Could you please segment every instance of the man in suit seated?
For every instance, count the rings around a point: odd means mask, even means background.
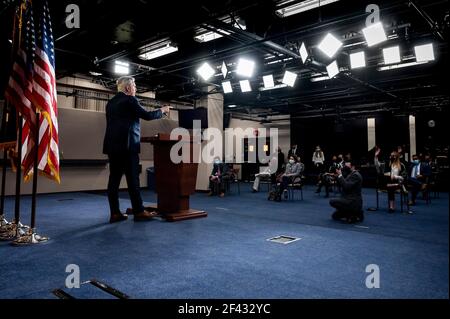
[[[336,209],[332,216],[335,221],[344,218],[349,222],[363,221],[364,217],[362,207],[363,203],[361,190],[362,186],[362,176],[356,169],[354,163],[349,160],[345,162],[343,169],[336,169],[337,180],[341,188],[341,196],[342,197],[330,200],[330,205]]]
[[[121,178],[125,173],[130,198],[135,221],[141,221],[148,220],[154,217],[156,213],[147,211],[144,208],[140,192],[139,167],[140,139],[140,119],[149,120],[157,119],[161,118],[164,114],[169,112],[169,106],[165,106],[156,111],[148,111],[143,108],[135,96],[136,92],[136,86],[133,77],[127,76],[117,79],[117,85],[118,93],[106,104],[106,129],[103,148],[103,153],[108,155],[110,172],[108,184],[108,197],[110,209],[110,223],[121,221],[127,219],[127,215],[121,213],[119,206],[119,189]]]
[[[209,178],[210,182],[209,185],[210,191],[208,196],[212,196],[218,192],[220,197],[224,197],[225,191],[225,187],[224,180],[229,178],[229,169],[228,165],[222,162],[218,156],[214,160],[214,164],[213,169]]]
[[[432,173],[430,165],[427,163],[420,161],[418,156],[415,153],[412,157],[412,159],[409,171],[408,182],[411,188],[411,199],[408,205],[415,205],[416,198],[419,191],[425,189],[428,182],[428,180]]]

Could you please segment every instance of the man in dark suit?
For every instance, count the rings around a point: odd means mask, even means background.
[[[345,178],[342,174],[342,169],[336,169],[337,180],[341,188],[342,193],[340,198],[330,200],[330,205],[336,209],[332,216],[335,221],[344,218],[349,222],[363,221],[364,217],[362,207],[363,203],[361,191],[362,185],[362,176],[356,169],[354,165],[351,161],[347,161],[344,165],[349,168],[349,173]]]
[[[277,164],[277,174],[284,172],[285,158],[285,156],[280,147],[278,147],[277,154],[278,154],[277,159],[278,157]]]
[[[419,191],[424,189],[428,183],[432,172],[431,166],[425,162],[421,162],[417,154],[413,154],[411,163],[410,167],[409,172],[408,182],[411,187],[411,201],[409,201],[408,205],[415,205],[416,198]]]
[[[140,104],[138,100],[135,96],[136,92],[136,86],[133,77],[125,76],[118,79],[117,83],[118,93],[106,104],[106,118],[107,122],[103,148],[103,153],[108,155],[110,175],[108,185],[108,197],[111,215],[110,220],[111,223],[121,221],[127,219],[127,215],[120,212],[119,203],[119,189],[121,178],[125,173],[130,198],[135,221],[139,221],[148,220],[154,217],[154,213],[145,211],[140,193],[139,168],[140,138],[140,119],[148,120],[159,119],[164,114],[169,111],[169,106],[165,106],[156,111],[146,111]]]
[[[291,147],[291,148],[288,152],[288,159],[291,156],[301,157],[301,151],[297,144],[293,144]]]

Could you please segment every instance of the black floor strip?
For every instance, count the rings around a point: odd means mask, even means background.
[[[62,290],[63,289],[56,289],[51,292],[60,299],[76,299],[76,298]]]
[[[128,299],[131,298],[127,295],[114,288],[110,287],[110,286],[95,279],[91,279],[90,282],[91,284],[100,289],[120,299]]]

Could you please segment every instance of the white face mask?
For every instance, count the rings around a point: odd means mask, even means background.
[[[294,164],[296,162],[292,159],[290,159],[289,162],[290,164]]]

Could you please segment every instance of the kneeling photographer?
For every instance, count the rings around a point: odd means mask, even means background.
[[[339,198],[330,200],[330,205],[336,209],[332,216],[334,220],[346,219],[350,223],[363,221],[364,217],[362,207],[363,203],[361,190],[362,186],[362,175],[357,171],[355,166],[351,159],[348,158],[342,169],[336,169],[337,180],[341,188],[341,197]]]

